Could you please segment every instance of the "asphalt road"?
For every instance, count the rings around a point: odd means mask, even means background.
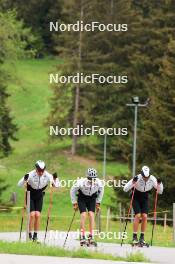
[[[66,264],[108,264],[126,264],[126,262],[120,262],[104,260],[88,259],[70,258],[60,257],[51,257],[33,256],[18,255],[0,254],[1,263],[6,264],[29,264],[33,263],[52,264],[59,264],[57,263]],[[129,262],[132,264],[136,264],[137,263]]]
[[[121,248],[120,244],[108,243],[98,243],[98,247],[96,248],[89,248],[86,250],[96,250],[100,252],[107,253],[111,254],[115,256],[125,256],[130,253],[139,252],[141,252],[154,263],[156,262],[160,263],[164,263],[174,264],[175,262],[175,248],[160,247],[138,248],[133,248],[129,245],[123,245]],[[50,232],[47,237],[46,244],[50,245],[51,246],[57,246],[62,247],[64,242],[65,234],[64,232],[57,232],[56,234]],[[65,248],[73,250],[75,250],[79,248],[79,241],[75,239],[77,238],[75,236],[75,232],[70,232],[70,236],[68,238]],[[13,241],[18,241],[19,237],[19,233],[12,232],[10,233],[0,233],[0,240]],[[45,232],[41,232],[40,234],[39,232],[39,240],[43,243],[44,233]],[[22,240],[25,241],[25,233],[23,233],[22,236]],[[106,260],[105,263],[107,263]],[[82,262],[77,262],[80,263]]]

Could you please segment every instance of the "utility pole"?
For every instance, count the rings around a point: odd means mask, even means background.
[[[106,155],[107,141],[107,131],[104,135],[104,145],[103,160],[103,178],[105,181],[106,177]]]

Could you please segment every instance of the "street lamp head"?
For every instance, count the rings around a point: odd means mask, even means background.
[[[139,104],[139,97],[137,96],[133,96],[132,98],[132,102],[135,104]]]

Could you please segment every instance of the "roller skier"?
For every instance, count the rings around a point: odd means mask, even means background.
[[[81,246],[85,245],[89,246],[92,245],[97,246],[96,241],[95,243],[94,237],[95,217],[95,211],[99,211],[104,192],[104,186],[101,180],[97,178],[97,171],[93,168],[89,168],[87,171],[87,176],[88,177],[77,180],[75,184],[72,187],[70,193],[73,206],[74,210],[78,210],[79,208],[80,214],[80,244]],[[85,231],[85,224],[87,215],[87,211],[88,211],[89,221],[89,233],[88,240],[86,240]]]
[[[133,230],[133,234],[132,245],[144,246],[144,245],[148,246],[150,245],[145,242],[145,237],[144,237],[147,225],[147,218],[149,207],[149,191],[153,188],[155,188],[158,194],[162,194],[163,192],[163,185],[160,179],[156,179],[153,175],[150,174],[150,170],[148,166],[143,166],[140,174],[136,176],[127,183],[124,187],[124,191],[127,192],[134,189],[133,203],[132,204],[135,215],[134,219]],[[140,238],[138,239],[137,235],[139,226],[140,218],[141,220],[141,229]]]
[[[29,239],[35,241],[38,239],[37,234],[39,230],[41,213],[43,205],[43,201],[44,191],[47,187],[49,184],[52,188],[53,187],[59,188],[60,184],[56,174],[54,174],[54,178],[50,173],[46,171],[46,166],[44,162],[40,160],[35,163],[35,169],[28,173],[18,182],[18,186],[21,187],[25,186],[27,183],[27,190],[30,191],[30,212],[29,233]],[[32,233],[33,228],[34,226],[34,232],[32,236]]]

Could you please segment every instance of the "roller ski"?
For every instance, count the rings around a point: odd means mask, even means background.
[[[91,247],[92,246],[97,247],[97,243],[93,238],[91,235],[89,235],[87,243],[87,247]]]
[[[138,245],[140,247],[147,247],[148,249],[149,245],[149,244],[145,242],[144,237],[140,237]]]
[[[133,247],[134,247],[138,246],[139,242],[139,241],[136,234],[133,234],[133,239],[131,245]]]
[[[37,233],[34,232],[32,240],[34,242],[32,243],[41,244],[41,242],[39,242],[37,237]]]
[[[138,246],[139,242],[138,238],[137,237],[137,233],[136,235],[134,232],[132,241],[131,246],[134,247]]]
[[[133,240],[131,245],[133,246],[131,247],[149,247],[149,244],[145,242],[144,238],[145,237],[141,235],[139,240],[138,241],[137,236],[135,233],[133,236]]]
[[[132,242],[131,246],[134,247],[147,247],[148,248],[149,247],[149,243],[141,242],[137,241],[139,242],[133,242],[135,243]]]
[[[85,236],[84,236],[80,238],[80,246],[82,247],[87,245],[87,240],[86,242]]]

